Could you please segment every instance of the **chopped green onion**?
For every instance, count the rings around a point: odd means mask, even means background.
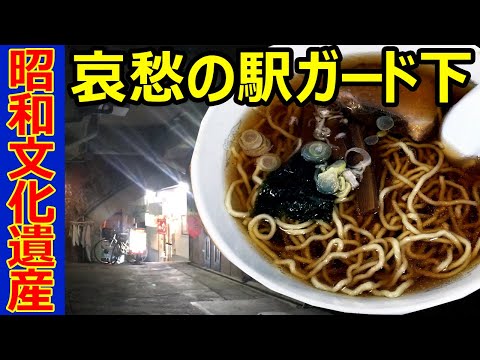
[[[340,159],[331,165],[324,171],[320,173],[320,169],[318,169],[315,175],[315,180],[318,191],[324,194],[329,194],[333,195],[339,192],[344,192],[347,183],[346,179],[340,176],[346,169],[346,162]]]
[[[346,161],[342,160],[341,160],[336,161],[336,162],[329,166],[329,168],[334,169],[338,174],[339,175],[344,171],[345,171],[347,166]]]
[[[376,122],[378,128],[382,131],[387,131],[391,130],[394,126],[394,121],[392,117],[388,116],[382,116],[378,118]]]
[[[379,141],[379,137],[376,135],[371,135],[373,136],[369,136],[364,139],[365,144],[371,146],[376,145]]]
[[[317,188],[318,191],[324,194],[328,194],[333,195],[338,191],[340,186],[337,172],[335,169],[329,168],[324,172],[319,174],[317,178],[315,179]]]
[[[279,156],[278,155],[269,153],[269,154],[262,155],[262,156],[257,159],[257,165],[261,171],[270,172],[277,170],[281,165],[281,160]]]
[[[245,130],[241,135],[240,140],[240,144],[243,149],[252,150],[259,148],[262,144],[263,143],[263,139],[262,134],[255,130]]]
[[[253,157],[257,157],[266,154],[272,148],[271,141],[262,134],[255,130],[251,129],[243,132],[240,137],[239,144],[242,149],[247,156]]]
[[[307,161],[316,163],[320,163],[325,162],[330,158],[332,154],[332,150],[331,146],[326,143],[322,141],[314,141],[316,142],[311,142],[305,145],[302,149],[301,154],[303,158]]]
[[[353,169],[358,169],[362,171],[363,172],[367,166],[369,166],[372,162],[372,161],[371,157],[367,151],[361,148],[352,148],[347,151],[345,155],[345,159],[347,159],[348,155],[351,153],[356,153],[362,156],[363,159],[358,164],[351,166],[349,166]]]

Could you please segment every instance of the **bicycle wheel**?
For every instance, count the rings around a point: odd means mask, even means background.
[[[108,239],[102,239],[96,243],[92,250],[93,256],[93,257],[97,262],[101,263],[106,264],[110,263],[111,251],[112,250],[111,243]]]
[[[115,241],[115,243],[113,246],[110,258],[110,263],[113,265],[119,263],[119,261],[121,257],[123,254],[122,247],[122,243],[117,241]]]
[[[145,262],[148,256],[148,248],[146,248],[144,252],[141,255],[141,262]]]

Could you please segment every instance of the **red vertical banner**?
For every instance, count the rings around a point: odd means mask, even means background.
[[[157,218],[157,233],[161,235],[166,235],[167,233],[167,225],[166,218]]]

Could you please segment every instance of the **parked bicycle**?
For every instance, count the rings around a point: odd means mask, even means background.
[[[102,239],[95,244],[92,250],[94,259],[98,262],[105,264],[117,264],[125,262],[134,263],[144,262],[147,256],[147,251],[140,253],[133,252],[130,247],[129,233],[122,233],[118,232],[113,229],[104,228],[102,231]]]

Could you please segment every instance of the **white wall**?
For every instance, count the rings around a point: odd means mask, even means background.
[[[187,195],[185,190],[180,187],[173,187],[158,192],[157,197],[162,204],[163,215],[166,215],[169,220],[171,234],[175,233],[175,254],[188,259],[189,257],[189,239],[188,235],[183,235],[181,225],[182,216],[187,216]]]

